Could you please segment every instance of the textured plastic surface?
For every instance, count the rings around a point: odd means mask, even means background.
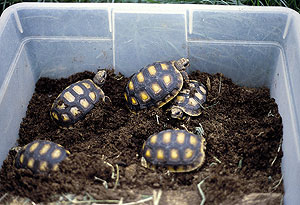
[[[190,71],[198,69],[211,73],[222,72],[240,85],[253,86],[265,86],[270,88],[272,97],[276,99],[283,122],[283,153],[282,168],[284,179],[285,195],[284,200],[285,204],[297,204],[300,200],[300,144],[299,135],[300,95],[297,91],[300,87],[300,66],[300,15],[292,10],[283,8],[234,7],[220,6],[186,5],[104,4],[51,4],[21,3],[8,8],[2,15],[0,21],[0,143],[0,163],[1,165],[11,147],[15,145],[21,120],[25,115],[28,103],[34,91],[36,81],[43,76],[54,78],[66,77],[74,73],[85,70],[95,71],[100,67],[115,68],[117,72],[121,72],[128,76],[142,67],[153,62],[188,57],[191,63]]]

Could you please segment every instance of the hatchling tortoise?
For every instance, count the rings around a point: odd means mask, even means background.
[[[199,82],[194,80],[190,80],[189,85],[189,89],[184,89],[177,95],[171,108],[171,116],[172,118],[176,118],[181,120],[185,119],[187,115],[190,116],[199,116],[202,112],[202,104],[206,102],[207,89],[206,88],[203,84],[199,84]]]
[[[156,62],[152,64],[146,66],[132,76],[126,86],[124,96],[128,106],[130,110],[134,112],[143,109],[153,107],[151,106],[161,107],[170,101],[179,93],[183,86],[184,82],[188,82],[189,80],[188,74],[185,71],[189,64],[189,60],[185,58],[182,58],[176,61]]]
[[[21,148],[18,152],[15,159],[15,166],[18,168],[23,168],[30,169],[34,173],[38,173],[47,172],[52,170],[57,172],[59,163],[69,156],[70,152],[66,150],[60,145],[53,142],[48,141],[44,140],[36,140]]]
[[[94,106],[101,98],[104,102],[106,97],[104,93],[100,87],[103,85],[107,76],[107,72],[104,70],[99,70],[92,80],[90,79],[85,79],[72,84],[63,90],[55,100],[51,108],[50,114],[52,119],[59,125],[63,127],[67,127],[75,123],[84,117]]]
[[[167,168],[170,172],[189,172],[198,168],[203,164],[205,157],[205,139],[201,136],[188,132],[184,130],[174,130],[168,129],[152,135],[146,140],[142,148],[142,157],[141,161],[143,166],[150,169],[155,170],[159,167]]]

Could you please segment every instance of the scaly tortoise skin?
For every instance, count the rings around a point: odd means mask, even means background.
[[[15,161],[15,166],[18,168],[25,168],[30,170],[34,173],[39,173],[51,171],[57,171],[59,163],[69,156],[70,152],[66,150],[60,145],[53,142],[48,141],[44,140],[36,140],[24,146],[17,154]]]
[[[156,62],[152,64],[146,66],[132,76],[126,86],[124,96],[128,106],[130,110],[134,112],[142,109],[149,108],[153,106],[157,107],[161,107],[170,101],[179,93],[183,86],[184,81],[188,82],[188,76],[185,70],[189,65],[189,60],[185,58],[181,58],[180,60],[176,61]]]
[[[182,120],[186,118],[186,115],[191,116],[197,116],[201,115],[202,111],[202,104],[206,102],[207,95],[207,91],[206,87],[202,84],[195,80],[190,80],[189,85],[189,89],[184,89],[177,95],[171,108],[171,116],[172,118],[176,118]]]
[[[53,104],[51,108],[50,115],[53,120],[59,125],[63,127],[67,127],[75,123],[83,118],[94,106],[100,99],[105,100],[105,94],[99,86],[102,86],[104,83],[107,75],[105,70],[100,70],[95,76],[93,80],[89,79],[82,80],[72,84],[63,90],[56,99]]]
[[[194,170],[198,168],[203,164],[205,157],[205,139],[201,136],[199,136],[184,130],[173,130],[170,129],[159,132],[158,134],[151,135],[145,142],[142,149],[142,165],[155,171],[158,167],[162,167],[167,169],[171,172],[189,172]]]

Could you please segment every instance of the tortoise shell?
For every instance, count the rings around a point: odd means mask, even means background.
[[[16,157],[15,160],[15,166],[18,168],[25,168],[29,169],[34,173],[47,172],[51,170],[56,171],[58,170],[58,164],[66,158],[70,153],[70,152],[66,150],[60,145],[49,141],[41,140],[36,140],[26,145],[18,152]]]
[[[137,73],[133,75],[127,84],[125,90],[125,99],[130,110],[137,111],[141,109],[148,108],[153,106],[160,107],[164,105],[174,98],[179,92],[183,88],[184,78],[187,74],[182,75],[189,62],[188,59],[183,58],[177,61],[156,62],[152,64],[148,65],[143,68]]]
[[[202,137],[186,131],[184,130],[172,130],[170,129],[162,131],[157,134],[151,135],[145,142],[142,149],[142,165],[146,167],[154,170],[160,167],[166,168],[171,172],[188,172],[194,170],[198,168],[203,164],[205,156],[204,149],[205,151],[205,139]]]
[[[185,89],[183,90],[177,95],[172,107],[171,108],[171,116],[175,118],[178,118],[178,116],[182,117],[182,115],[180,115],[173,110],[176,109],[190,116],[199,116],[202,112],[202,104],[206,102],[207,90],[205,86],[197,81],[193,80],[191,80],[189,84],[189,89]]]
[[[86,79],[72,84],[63,90],[56,99],[53,104],[51,108],[50,114],[52,119],[58,124],[65,127],[75,123],[79,120],[83,118],[94,106],[100,99],[104,99],[105,95],[101,88],[96,85],[91,79]]]

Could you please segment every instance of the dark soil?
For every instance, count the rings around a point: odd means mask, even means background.
[[[94,74],[90,72],[77,73],[66,79],[54,79],[42,78],[37,82],[35,91],[29,104],[26,116],[21,124],[18,143],[22,146],[34,140],[39,139],[51,140],[62,145],[71,152],[69,159],[62,162],[60,166],[60,171],[47,174],[32,175],[30,171],[22,169],[17,169],[12,165],[16,152],[12,150],[3,164],[0,174],[0,196],[7,193],[23,197],[27,197],[36,202],[46,202],[58,200],[59,195],[70,193],[84,197],[88,193],[96,199],[113,199],[120,200],[121,196],[126,201],[139,200],[142,194],[152,195],[152,191],[161,189],[165,193],[171,193],[175,196],[185,193],[182,197],[183,201],[188,199],[190,204],[200,203],[201,197],[196,185],[205,179],[201,185],[202,190],[205,195],[207,204],[230,204],[237,203],[245,196],[252,193],[283,193],[283,187],[281,181],[281,164],[282,152],[277,150],[281,146],[282,132],[282,120],[279,114],[275,100],[271,98],[267,88],[247,88],[236,85],[229,79],[220,74],[211,75],[206,73],[195,72],[189,77],[200,81],[208,86],[209,91],[205,108],[201,116],[192,118],[188,121],[180,121],[170,118],[167,105],[159,109],[144,110],[135,114],[130,112],[125,106],[123,92],[128,79],[120,75],[116,75],[111,71],[103,88],[104,92],[111,99],[111,103],[98,103],[94,109],[71,129],[61,129],[50,120],[49,110],[54,100],[62,90],[70,84],[86,78],[92,78]],[[202,167],[190,173],[169,173],[165,171],[152,171],[140,166],[140,152],[143,142],[151,135],[169,128],[178,128],[183,129],[182,124],[190,131],[195,132],[202,124],[207,142],[206,149],[206,160]],[[119,171],[119,178],[116,190],[113,189],[117,180],[117,164]],[[108,182],[108,189],[104,188],[102,179]],[[112,168],[108,164],[114,165],[114,178],[112,178]],[[189,192],[193,196],[189,200]]]

